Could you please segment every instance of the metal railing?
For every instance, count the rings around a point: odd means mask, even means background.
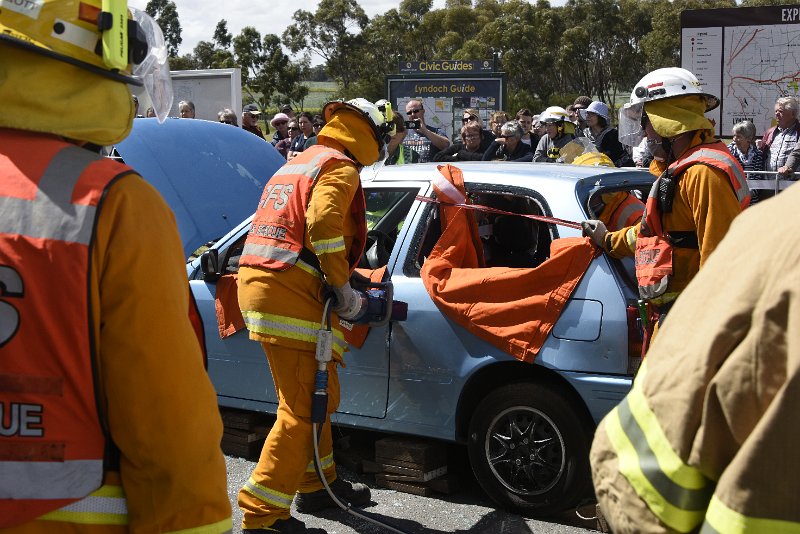
[[[797,176],[792,172],[778,176],[778,171],[744,171],[747,178],[747,183],[750,190],[765,190],[772,191],[777,194],[779,192],[784,190],[797,181]],[[754,176],[759,178],[750,178]]]

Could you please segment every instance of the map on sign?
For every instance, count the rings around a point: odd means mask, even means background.
[[[778,25],[774,26],[726,28],[723,73],[723,81],[725,106],[722,115],[723,124],[731,124],[744,120],[750,120],[756,124],[757,131],[762,132],[772,126],[775,100],[779,95],[798,95],[798,81],[800,77],[800,28],[796,25]]]
[[[718,136],[730,137],[733,125],[744,120],[753,121],[759,136],[775,124],[774,110],[775,100],[782,96],[800,96],[800,19],[796,6],[768,6],[755,8],[742,8],[684,11],[681,16],[682,34],[681,65],[696,75],[706,91],[720,98],[721,106],[706,115],[716,121]]]

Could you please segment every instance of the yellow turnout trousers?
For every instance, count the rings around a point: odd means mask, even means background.
[[[290,518],[290,505],[296,492],[312,492],[324,488],[314,471],[311,414],[311,402],[317,365],[314,351],[286,347],[268,343],[261,343],[267,356],[278,396],[279,404],[276,421],[269,433],[263,448],[257,465],[247,483],[243,486],[238,495],[238,503],[244,514],[242,527],[246,529],[269,528],[276,520]],[[337,478],[333,459],[330,420],[329,416],[322,428],[319,446],[320,457],[324,473],[329,483]],[[328,364],[328,414],[335,412],[339,403],[339,384],[336,365],[333,361]]]

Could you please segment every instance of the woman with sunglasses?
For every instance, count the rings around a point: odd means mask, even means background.
[[[287,135],[285,138],[279,141],[274,145],[276,149],[284,158],[288,158],[288,153],[294,139],[301,134],[300,128],[294,118],[288,121],[286,129]]]
[[[459,142],[455,143],[443,151],[436,154],[434,161],[446,162],[455,161],[478,161],[482,160],[484,153],[492,143],[490,140],[486,145],[481,133],[486,132],[481,128],[477,121],[468,121],[461,129]]]

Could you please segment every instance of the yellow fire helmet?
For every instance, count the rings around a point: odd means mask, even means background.
[[[166,117],[172,102],[172,92],[165,41],[161,30],[152,18],[144,12],[127,6],[127,0],[0,0],[0,42],[36,52],[45,56],[68,63],[122,83],[145,87],[150,96],[160,120]]]
[[[576,157],[572,162],[575,165],[598,166],[602,166],[614,168],[615,166],[613,162],[606,154],[599,152],[587,152]]]

